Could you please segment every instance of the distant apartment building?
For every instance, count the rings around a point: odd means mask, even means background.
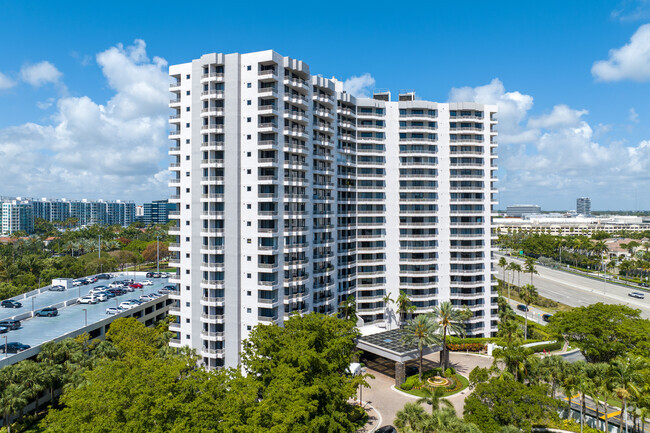
[[[513,205],[507,206],[506,211],[506,215],[509,217],[515,217],[519,218],[528,215],[533,215],[541,213],[541,207],[538,205],[520,204],[518,205]]]
[[[189,346],[196,349],[206,367],[238,366],[241,345],[256,324],[283,323],[290,315],[311,312],[336,314],[341,302],[354,296],[361,325],[396,326],[395,304],[383,301],[387,294],[395,301],[402,290],[412,299],[416,314],[428,312],[445,300],[473,312],[465,327],[470,336],[493,336],[497,329],[497,295],[492,278],[494,271],[492,221],[496,190],[496,106],[471,103],[437,103],[416,99],[413,93],[400,94],[396,102],[388,92],[377,93],[371,98],[357,98],[343,91],[342,82],[313,74],[306,63],[270,51],[245,54],[208,54],[191,62],[170,66],[172,124],[171,202],[179,207],[169,216],[179,223],[169,231],[177,240],[169,246],[174,256],[170,263],[178,271],[169,281],[177,284],[177,292],[170,294],[178,321],[170,325],[173,347]]]
[[[586,216],[590,216],[591,214],[591,199],[587,197],[581,197],[576,199],[576,210],[577,214]]]
[[[169,203],[169,200],[165,199],[166,200],[156,200],[149,203],[144,203],[142,207],[142,214],[136,217],[137,220],[143,222],[146,226],[158,224],[166,224],[169,220],[169,212],[176,210],[176,203]]]
[[[76,226],[82,227],[92,225],[116,225],[127,226],[135,221],[135,203],[118,200],[114,201],[105,201],[101,200],[93,201],[84,199],[80,200],[54,199],[40,198],[42,199],[26,199],[4,200],[4,204],[17,201],[30,209],[23,211],[26,219],[31,219],[30,225],[33,231],[34,220],[38,218],[51,222],[65,222],[71,218],[77,219]]]
[[[3,200],[0,204],[0,235],[10,235],[15,232],[20,231],[25,231],[28,235],[34,232],[34,219],[33,208],[28,200],[13,199],[15,200]]]
[[[602,218],[586,217],[562,218],[549,218],[547,217],[519,219],[509,218],[495,218],[494,222],[496,231],[501,234],[524,233],[529,233],[548,234],[556,236],[564,236],[581,235],[590,236],[597,232],[605,232],[611,234],[627,231],[632,232],[641,232],[650,230],[650,223],[641,217],[611,216]]]

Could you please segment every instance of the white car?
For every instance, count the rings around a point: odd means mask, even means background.
[[[106,314],[110,315],[114,315],[119,313],[123,310],[118,309],[120,308],[112,307],[110,307],[106,309]]]
[[[138,304],[132,303],[128,301],[126,301],[119,304],[119,308],[125,309],[126,310],[131,309],[137,307]]]
[[[104,287],[95,287],[97,288],[93,288],[89,291],[89,295],[93,295],[94,296],[100,293],[101,293],[107,289]]]
[[[149,286],[153,285],[153,282],[149,280],[143,280],[145,281],[141,281],[140,284],[142,284],[144,286]]]
[[[96,293],[93,295],[96,300],[100,302],[104,302],[108,300],[108,296],[104,293],[103,293],[99,292],[101,293]]]
[[[92,296],[83,296],[85,297],[78,298],[78,301],[76,301],[80,304],[95,304],[98,302],[96,298]]]
[[[109,284],[109,288],[122,288],[123,286],[124,285],[120,282],[114,282]]]
[[[155,299],[155,297],[150,295],[141,295],[139,298],[140,301],[144,302],[148,302]]]
[[[81,281],[75,280],[73,280],[72,285],[75,287],[80,286],[82,285]]]

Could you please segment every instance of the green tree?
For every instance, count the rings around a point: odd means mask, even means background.
[[[411,433],[422,432],[427,419],[427,415],[424,409],[418,404],[409,402],[404,405],[403,409],[397,412],[395,418],[394,423],[401,433]]]
[[[538,274],[538,272],[535,266],[535,259],[531,257],[526,257],[524,267],[526,273],[530,274],[530,284],[533,285],[533,276],[534,274]]]
[[[626,433],[628,430],[627,418],[628,414],[626,404],[629,398],[639,396],[641,392],[641,386],[643,379],[641,372],[647,365],[646,361],[639,357],[617,358],[612,364],[611,372],[613,381],[615,385],[615,392],[622,402],[622,415]]]
[[[345,299],[341,301],[339,305],[339,309],[342,314],[343,319],[353,322],[351,323],[356,323],[357,319],[356,310],[356,301],[354,295],[348,295]]]
[[[408,295],[403,291],[401,289],[399,295],[396,301],[398,314],[400,315],[400,327],[405,323],[407,314],[415,310],[415,306],[412,303]]]
[[[589,362],[608,362],[619,356],[630,354],[645,355],[650,352],[650,320],[640,319],[640,311],[623,305],[614,305],[598,303],[587,306],[578,307],[566,312],[559,312],[554,315],[553,319],[547,326],[547,330],[558,338],[567,340],[573,345],[580,348],[581,352]]]
[[[423,352],[425,347],[430,347],[441,344],[441,340],[438,334],[438,329],[439,325],[432,318],[427,315],[419,315],[408,323],[404,330],[401,342],[407,347],[416,346],[418,350],[419,360],[419,371],[418,376],[420,381],[422,381],[422,370]]]
[[[478,384],[473,393],[466,398],[464,410],[464,420],[476,424],[485,433],[494,433],[499,431],[502,426],[512,425],[520,429],[530,431],[533,424],[559,420],[557,411],[561,403],[547,395],[547,386],[533,385],[529,386],[513,380],[494,378],[486,383]]]
[[[454,308],[450,301],[445,301],[436,306],[431,314],[435,321],[442,330],[442,340],[441,365],[444,372],[448,366],[447,336],[451,334],[459,336],[465,336],[464,322],[466,317],[463,311]]]
[[[440,387],[436,387],[432,389],[427,387],[423,387],[420,391],[423,396],[417,400],[417,404],[426,404],[430,405],[432,409],[432,413],[439,410],[442,407],[453,408],[452,403],[448,400],[444,398],[444,389]]]

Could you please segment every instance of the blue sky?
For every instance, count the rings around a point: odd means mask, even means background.
[[[500,105],[500,206],[524,202],[540,203],[544,209],[573,209],[575,196],[591,196],[594,209],[650,209],[650,103],[650,26],[650,0],[635,1],[543,2],[336,2],[318,3],[194,2],[190,8],[178,2],[2,2],[3,19],[0,34],[4,42],[0,60],[0,156],[4,170],[0,170],[0,195],[14,195],[149,200],[169,194],[166,185],[166,80],[166,65],[188,61],[207,52],[242,52],[269,49],[306,61],[314,72],[344,80],[369,74],[364,92],[375,88],[414,89],[421,98],[439,101],[469,99]]]

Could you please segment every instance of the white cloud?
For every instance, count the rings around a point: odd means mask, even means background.
[[[586,110],[574,110],[566,105],[555,105],[551,113],[532,118],[528,122],[528,126],[532,128],[558,129],[580,125],[582,116],[589,112]]]
[[[8,89],[16,85],[16,82],[4,74],[0,72],[0,90]]]
[[[593,76],[598,80],[603,81],[614,81],[629,80],[641,82],[650,80],[650,24],[645,24],[640,27],[631,38],[629,43],[620,48],[610,50],[608,59],[595,62],[592,67],[591,71]]]
[[[650,18],[650,0],[624,0],[611,14],[612,18],[622,21],[635,21]]]
[[[533,104],[533,97],[517,92],[507,92],[501,82],[496,79],[487,85],[454,89],[450,92],[450,101],[469,101],[498,105],[499,177],[500,207],[517,202],[527,202],[531,201],[556,208],[569,207],[580,190],[596,196],[610,197],[613,190],[618,192],[604,207],[628,206],[625,196],[631,185],[637,185],[642,188],[650,188],[650,140],[643,141],[637,145],[628,145],[624,142],[600,142],[612,126],[599,124],[592,127],[585,119],[588,110],[578,110],[562,104],[555,105],[550,112],[532,117],[529,112]]]
[[[633,123],[637,123],[639,122],[638,118],[639,116],[634,107],[631,107],[629,110],[629,118]]]
[[[26,82],[33,86],[38,87],[48,83],[58,83],[60,78],[62,77],[62,74],[54,65],[47,61],[43,61],[32,65],[26,65],[21,68],[21,78]]]
[[[47,100],[43,101],[38,101],[36,104],[38,108],[43,110],[47,109],[53,105],[55,101],[55,98],[48,98]]]
[[[144,41],[135,41],[134,45],[126,47],[119,45],[97,54],[97,60],[110,87],[116,92],[106,103],[97,102],[86,96],[76,97],[60,97],[55,101],[56,110],[51,124],[39,124],[31,123],[0,130],[0,159],[11,162],[0,173],[0,184],[11,185],[12,190],[5,193],[22,196],[39,196],[137,199],[143,201],[167,195],[166,181],[170,175],[158,165],[164,158],[168,141],[166,136],[167,120],[168,79],[165,60],[156,57],[151,62],[146,55],[146,47]]]
[[[345,80],[343,84],[344,90],[349,93],[356,97],[367,97],[371,96],[371,92],[375,84],[375,80],[368,72],[360,76],[353,76]]]

